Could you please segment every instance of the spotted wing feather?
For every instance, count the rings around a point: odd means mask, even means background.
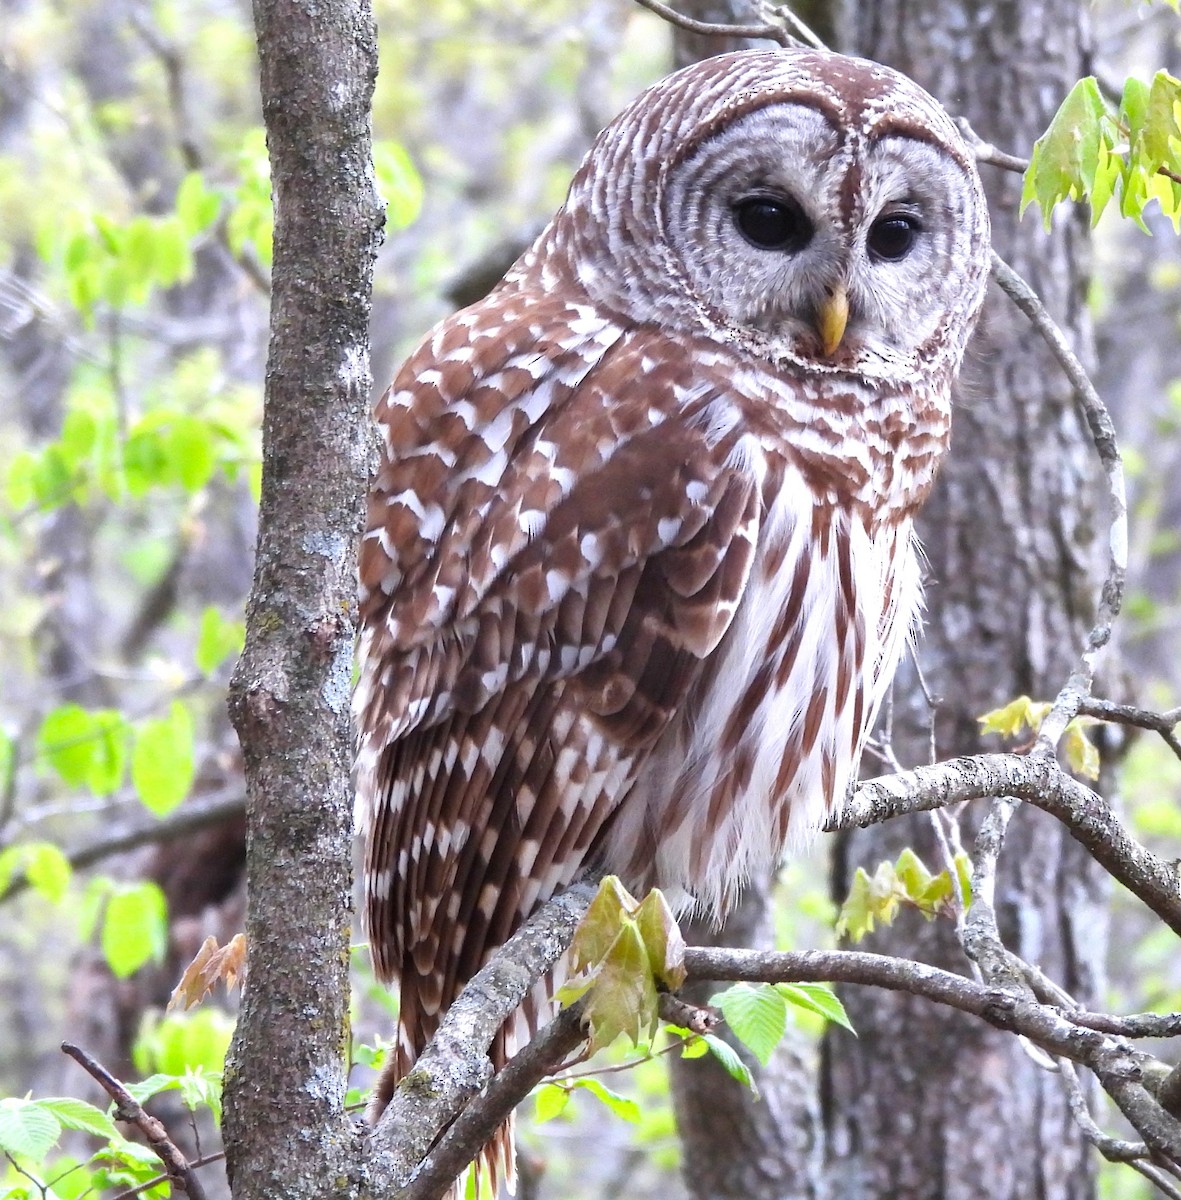
[[[485,381],[506,369],[474,360],[448,380],[423,357],[457,350],[446,328],[409,363],[391,391],[410,393],[411,403],[382,402],[384,449],[362,561],[364,627],[357,704],[360,731],[359,794],[368,828],[366,915],[378,975],[399,980],[402,1036],[396,1073],[404,1072],[464,983],[535,907],[593,865],[602,834],[644,760],[678,709],[729,625],[750,571],[762,507],[758,481],[732,427],[706,437],[713,392],[693,383],[689,366],[652,331],[609,332],[588,322],[587,331],[532,380],[533,392],[506,389],[496,406]],[[489,349],[511,361],[523,354],[513,328]],[[423,375],[429,380],[425,402],[415,399]],[[474,335],[481,317],[461,314]],[[443,478],[434,463],[453,463]]]

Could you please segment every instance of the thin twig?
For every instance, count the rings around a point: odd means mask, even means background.
[[[771,11],[793,29],[798,40],[817,50],[827,50],[828,48],[822,39],[787,5],[778,5]]]
[[[1016,803],[1008,798],[998,798],[993,800],[976,836],[972,854],[971,902],[964,925],[961,941],[968,957],[980,970],[984,982],[1020,992],[1030,991],[1021,977],[1013,968],[999,932],[994,905],[996,873],[1007,827],[1016,809]]]
[[[1133,1142],[1115,1138],[1105,1134],[1092,1117],[1074,1065],[1068,1060],[1059,1058],[1059,1072],[1073,1118],[1086,1139],[1106,1158],[1112,1162],[1127,1163],[1148,1157],[1149,1151],[1144,1142]]]
[[[1078,710],[1079,714],[1110,722],[1141,728],[1159,734],[1176,756],[1181,759],[1181,741],[1173,731],[1181,721],[1181,708],[1175,708],[1159,713],[1107,700],[1087,697],[1081,701]]]
[[[128,1091],[125,1085],[88,1053],[72,1043],[62,1042],[61,1050],[81,1065],[103,1088],[115,1103],[115,1115],[117,1119],[134,1125],[164,1164],[168,1178],[174,1186],[181,1188],[192,1200],[205,1200],[205,1193],[193,1167],[172,1141],[165,1126],[156,1118],[147,1113]]]
[[[1127,559],[1127,511],[1123,467],[1113,421],[1081,363],[1032,287],[993,251],[991,256],[993,277],[1041,335],[1071,383],[1106,476],[1111,510],[1106,574],[1100,592],[1095,619],[1080,663],[1062,688],[1040,730],[1035,753],[1052,756],[1066,726],[1078,712],[1081,701],[1089,695],[1099,654],[1111,637],[1112,625],[1122,606]]]
[[[724,24],[699,21],[679,13],[659,0],[636,0],[640,5],[676,27],[691,33],[702,35],[735,38],[769,39],[786,48],[799,41],[780,26],[771,24],[752,25]]]
[[[958,117],[955,122],[965,140],[973,152],[978,162],[994,165],[1015,173],[1023,174],[1029,168],[1029,160],[1001,151],[994,145],[981,138],[965,117]]]
[[[246,804],[238,786],[227,790],[212,801],[191,803],[168,817],[141,823],[125,828],[66,853],[67,860],[73,869],[82,869],[109,857],[148,845],[176,840],[243,814]],[[0,893],[0,903],[13,899],[31,886],[27,877],[21,875],[10,882]]]
[[[1069,1007],[1066,1011],[1067,1018],[1074,1023],[1098,1031],[1129,1038],[1161,1038],[1181,1036],[1181,1013],[1144,1013],[1119,1016]]]
[[[110,1200],[131,1200],[149,1190],[170,1180],[170,1175],[163,1173],[138,1185],[120,1192],[113,1196]],[[199,1156],[191,1161],[190,1166],[194,1168],[199,1168],[225,1159],[225,1151],[218,1151],[207,1155]]]

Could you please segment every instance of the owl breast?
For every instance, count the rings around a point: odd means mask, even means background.
[[[861,753],[921,605],[920,569],[910,520],[873,523],[845,507],[818,506],[801,473],[781,463],[767,473],[764,516],[754,568],[731,627],[676,722],[665,732],[620,807],[604,847],[603,866],[640,890],[659,885],[673,902],[723,916],[751,877],[766,876],[787,848],[805,842],[844,801]]]

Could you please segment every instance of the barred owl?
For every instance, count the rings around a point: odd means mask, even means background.
[[[384,1093],[411,1063],[466,980],[536,907],[588,871],[613,871],[635,892],[659,885],[675,901],[723,916],[743,886],[840,807],[920,603],[920,570],[912,523],[949,441],[949,390],[986,290],[990,225],[973,158],[942,108],[913,82],[882,66],[819,51],[731,53],[684,69],[645,91],[595,141],[555,218],[489,297],[443,322],[417,347],[375,409],[383,445],[362,545],[358,784],[366,845],[366,915],[377,974],[400,985],[400,1040]],[[545,1007],[535,999],[492,1050],[499,1063]],[[484,1152],[494,1170],[508,1167],[504,1138]]]

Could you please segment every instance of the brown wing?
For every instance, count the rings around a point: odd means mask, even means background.
[[[401,979],[404,1015],[409,989],[430,1025],[470,975],[536,905],[578,875],[594,853],[596,836],[729,623],[750,566],[759,518],[758,464],[723,398],[694,388],[688,362],[648,330],[607,337],[598,329],[593,367],[582,349],[566,348],[567,363],[533,376],[533,393],[486,406],[488,372],[472,377],[466,389],[415,410],[400,432],[387,422],[387,452],[371,507],[370,546],[398,545],[397,567],[372,550],[363,562],[365,628],[358,702],[360,798],[369,815],[366,908],[378,974]],[[414,393],[416,377],[443,378],[418,355],[394,386]],[[450,468],[426,487],[414,470],[430,448]],[[455,445],[454,412],[466,404],[482,410]],[[407,535],[402,513],[416,509],[420,524]],[[528,421],[504,417],[505,407],[527,412]]]

